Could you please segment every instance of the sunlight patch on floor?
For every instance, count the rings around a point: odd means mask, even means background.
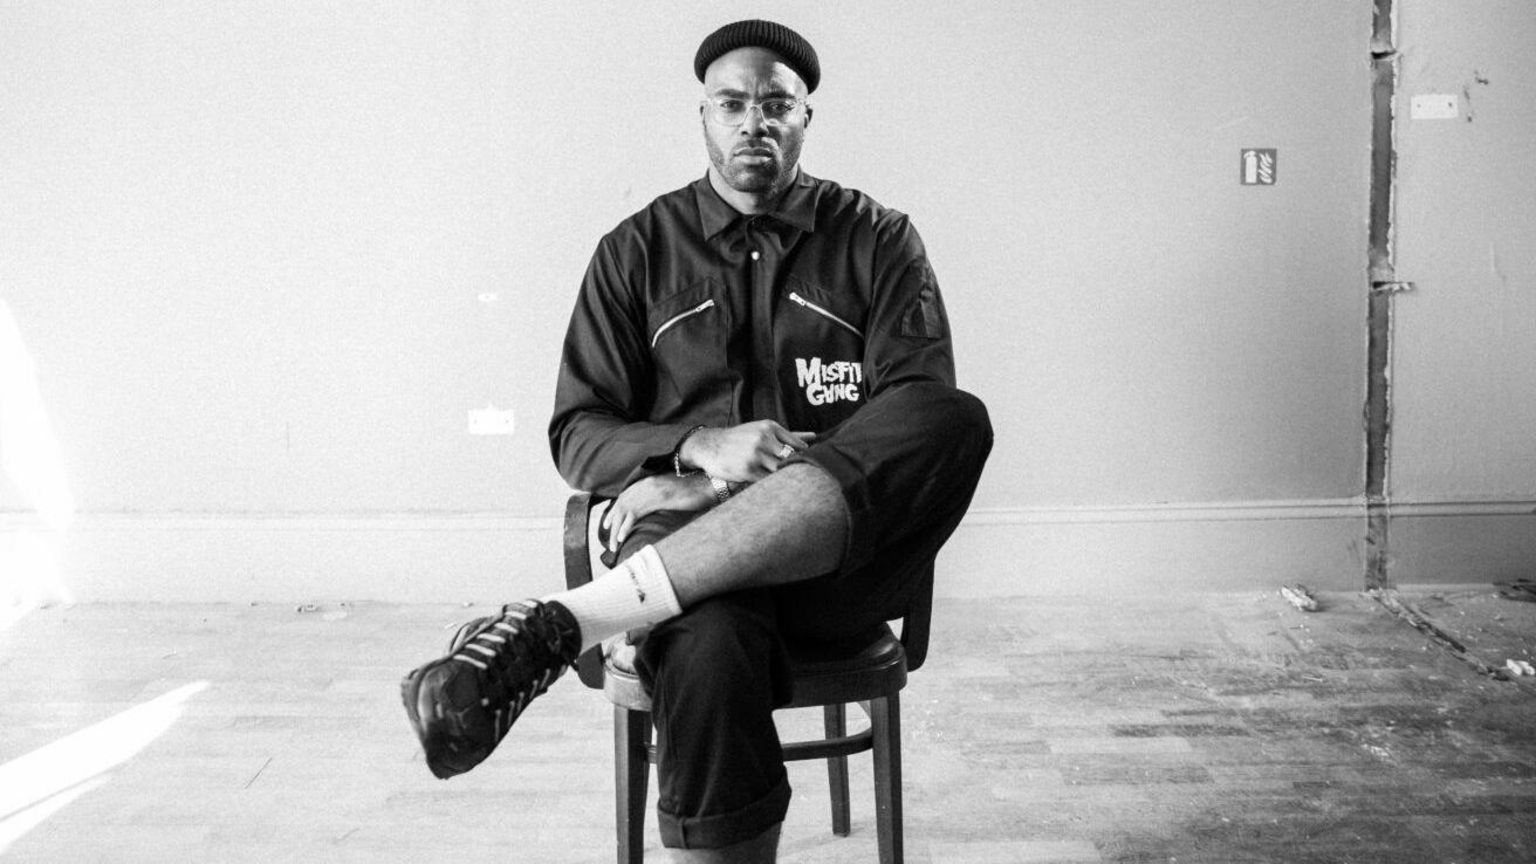
[[[104,784],[110,777],[109,771],[134,757],[171,728],[182,715],[186,701],[209,686],[208,680],[190,683],[0,765],[0,853],[25,833],[84,794]]]

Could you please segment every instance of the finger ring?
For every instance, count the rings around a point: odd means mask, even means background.
[[[778,458],[784,459],[794,454],[794,449],[792,445],[784,443],[777,453]]]

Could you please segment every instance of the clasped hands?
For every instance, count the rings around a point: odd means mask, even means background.
[[[808,447],[815,438],[815,432],[791,432],[773,420],[759,420],[730,427],[705,427],[688,436],[679,451],[679,459],[683,466],[701,472],[682,477],[671,474],[654,475],[639,480],[620,493],[603,517],[602,527],[607,530],[609,549],[616,552],[642,517],[661,510],[696,511],[707,509],[717,502],[708,477],[714,477],[736,484],[748,484],[763,479],[778,469],[789,456]]]

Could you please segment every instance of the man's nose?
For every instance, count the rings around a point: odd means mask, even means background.
[[[740,129],[742,134],[747,137],[761,137],[767,125],[765,116],[761,106],[755,104],[749,104],[746,115],[742,122]]]

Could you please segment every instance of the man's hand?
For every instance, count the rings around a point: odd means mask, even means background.
[[[815,438],[815,432],[791,432],[772,420],[759,420],[731,427],[701,429],[686,439],[679,454],[680,460],[685,466],[701,469],[711,476],[734,482],[756,482],[775,472],[790,454],[805,449]]]
[[[630,533],[635,523],[646,515],[660,510],[699,511],[714,505],[716,500],[709,480],[703,475],[680,477],[664,474],[644,478],[627,487],[615,500],[604,515],[601,524],[609,533],[609,549],[616,552]]]

